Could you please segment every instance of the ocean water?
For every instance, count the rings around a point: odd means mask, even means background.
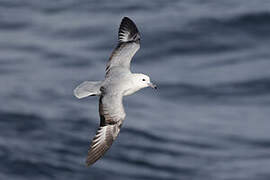
[[[268,0],[247,1],[243,0],[228,0],[224,1],[204,0],[159,1],[161,0],[138,1],[126,0],[115,1],[67,0],[50,1],[32,0],[27,1],[13,0],[0,0],[0,165],[0,180],[74,180],[96,179],[143,180],[270,180],[270,174],[270,22],[270,4]],[[105,156],[90,168],[86,168],[85,161],[89,144],[95,134],[99,124],[98,107],[98,98],[94,97],[78,100],[73,95],[73,89],[82,81],[103,79],[106,61],[116,44],[119,24],[124,15],[135,21],[141,33],[141,48],[134,57],[132,63],[132,71],[149,74],[151,78],[159,87],[158,91],[146,89],[124,99],[125,108],[127,115],[119,136]]]

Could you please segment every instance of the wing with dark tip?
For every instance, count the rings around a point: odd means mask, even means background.
[[[101,95],[99,102],[100,125],[100,126],[93,140],[89,149],[87,158],[86,162],[87,166],[89,166],[96,162],[99,158],[100,159],[111,146],[113,142],[116,138],[118,135],[123,121],[125,117],[125,114],[122,102],[122,96],[120,95]]]
[[[112,53],[107,64],[106,69],[106,75],[111,71],[113,67],[119,66],[130,69],[130,63],[133,57],[140,47],[140,34],[135,24],[132,20],[127,17],[124,17],[121,22],[119,29],[118,36],[118,44],[114,51]]]
[[[124,17],[121,22],[119,29],[118,36],[119,43],[131,42],[135,42],[140,40],[140,35],[138,30],[135,24],[132,20],[127,17]]]

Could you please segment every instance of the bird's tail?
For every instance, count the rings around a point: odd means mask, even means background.
[[[84,81],[84,82],[77,86],[74,90],[74,95],[79,99],[90,96],[97,96],[101,94],[100,88],[102,83],[102,81]]]

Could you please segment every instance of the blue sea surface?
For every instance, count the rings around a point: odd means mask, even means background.
[[[270,180],[270,31],[270,0],[258,0],[254,1],[238,0],[215,1],[211,0],[196,0],[166,1],[156,0],[142,1],[122,0],[118,1],[68,0],[47,1],[35,0],[22,1],[18,0],[0,0],[0,165],[0,180],[95,180],[99,179],[108,180],[227,180]],[[119,136],[105,156],[88,169],[85,165],[87,151],[99,125],[98,104],[98,96],[79,100],[73,96],[73,89],[84,80],[100,80],[104,78],[105,65],[113,49],[117,43],[117,34],[120,21],[125,15],[135,21],[141,34],[141,48],[134,57],[132,63],[132,71],[148,74],[159,87],[158,92],[148,88],[123,99],[127,116]]]

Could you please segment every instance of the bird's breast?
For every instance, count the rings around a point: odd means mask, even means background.
[[[124,96],[132,95],[134,93],[140,89],[141,88],[128,88],[128,89],[124,91]]]

